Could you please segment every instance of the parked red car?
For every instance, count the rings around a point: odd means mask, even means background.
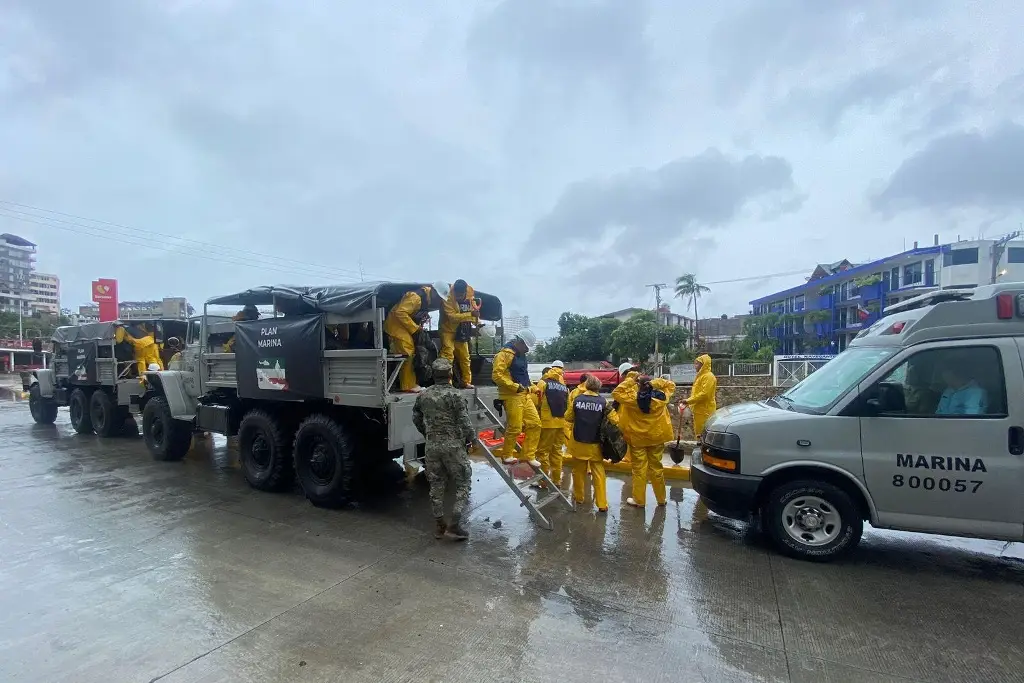
[[[563,374],[563,378],[567,386],[571,388],[580,385],[580,376],[587,374],[599,378],[602,383],[602,390],[607,390],[609,391],[619,384],[620,380],[619,374],[617,368],[611,364],[605,361],[601,361],[600,367],[596,369],[584,370],[566,370]]]

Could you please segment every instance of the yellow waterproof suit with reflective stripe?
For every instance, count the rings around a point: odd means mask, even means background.
[[[619,426],[630,448],[632,473],[632,498],[639,505],[645,505],[647,484],[650,480],[658,505],[666,503],[666,490],[662,460],[665,443],[674,436],[667,407],[675,391],[675,384],[668,379],[651,379],[651,387],[654,391],[647,411],[642,410],[639,403],[639,385],[636,376],[630,376],[613,390],[613,398],[620,403]]]
[[[156,363],[162,371],[164,369],[159,347],[153,333],[147,333],[138,338],[133,336],[123,327],[117,327],[115,333],[115,342],[119,343],[127,341],[132,345],[139,377],[143,377],[150,364]]]
[[[700,366],[694,381],[690,396],[684,401],[690,408],[693,415],[695,436],[699,438],[704,428],[705,422],[717,409],[717,378],[712,372],[712,360],[709,355],[703,354],[696,359]]]
[[[418,386],[412,359],[415,353],[414,336],[422,326],[413,319],[422,309],[430,307],[435,296],[430,286],[422,289],[427,295],[428,301],[424,303],[418,291],[411,291],[406,293],[397,304],[392,307],[385,320],[383,330],[389,336],[389,348],[391,353],[408,357],[400,369],[399,382],[401,391],[410,391]]]
[[[453,288],[441,308],[439,331],[441,346],[439,355],[457,365],[461,381],[465,384],[472,384],[470,361],[469,343],[456,341],[456,334],[461,324],[472,323],[478,319],[472,310],[466,311],[461,310],[460,303],[455,297],[455,292]],[[467,285],[466,292],[466,298],[472,308],[472,302],[475,295],[473,288]]]

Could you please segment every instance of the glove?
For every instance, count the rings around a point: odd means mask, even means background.
[[[528,392],[530,390],[528,388],[520,384],[517,389],[517,393],[519,393]]]

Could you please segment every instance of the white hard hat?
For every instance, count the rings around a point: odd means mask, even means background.
[[[449,284],[445,282],[441,281],[435,281],[431,286],[438,295],[443,299],[447,299],[449,295],[451,289]]]
[[[621,364],[618,368],[618,372],[620,376],[625,375],[628,371],[632,370],[636,367],[634,363],[627,361]]]
[[[555,368],[563,368],[564,370],[564,364],[563,362],[559,360],[554,360],[556,361],[551,362],[550,367]]]
[[[536,346],[537,340],[535,335],[530,329],[522,329],[514,335],[513,339],[521,341],[527,348],[527,350],[531,350]]]
[[[156,372],[160,371],[160,367],[159,364],[155,363],[150,363],[147,369],[148,371],[152,371]]]

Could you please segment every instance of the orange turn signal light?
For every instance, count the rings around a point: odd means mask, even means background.
[[[737,468],[737,464],[735,461],[717,457],[709,454],[705,451],[702,455],[701,460],[704,464],[717,469],[729,471],[735,471]]]

